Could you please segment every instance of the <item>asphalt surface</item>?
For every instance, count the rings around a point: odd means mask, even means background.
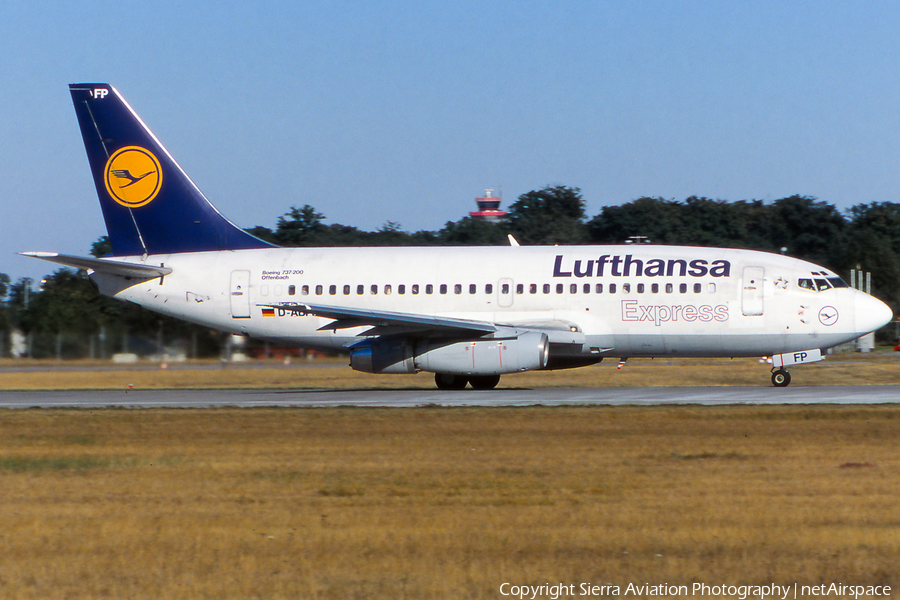
[[[13,409],[36,408],[118,408],[311,407],[350,406],[371,407],[484,406],[488,407],[546,405],[632,405],[819,404],[879,404],[900,402],[900,386],[875,386],[767,387],[689,387],[500,389],[487,391],[469,390],[460,391],[359,389],[349,390],[144,390],[70,391],[0,391],[0,408]]]

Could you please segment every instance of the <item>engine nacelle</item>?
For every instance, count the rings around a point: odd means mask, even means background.
[[[545,333],[531,331],[509,339],[482,339],[446,342],[431,340],[415,342],[409,339],[396,338],[376,339],[352,349],[351,354],[351,367],[356,370],[371,373],[412,373],[423,371],[461,375],[495,375],[540,369],[547,365],[549,357],[549,340]]]

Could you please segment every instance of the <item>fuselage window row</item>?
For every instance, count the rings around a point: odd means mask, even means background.
[[[561,283],[555,284],[555,290],[550,283],[540,285],[540,291],[546,295],[554,291],[558,296],[567,292],[571,295],[577,295],[580,289],[582,295],[597,294],[604,294],[604,283],[582,284],[571,283],[567,286]],[[799,287],[813,291],[821,291],[841,286],[829,281],[821,280],[799,279]],[[647,286],[643,283],[622,283],[620,293],[629,294],[634,290],[638,294],[647,293]],[[369,288],[370,295],[379,295],[379,290],[385,295],[391,295],[395,289],[391,284],[371,284]],[[662,290],[668,295],[676,292],[676,284],[667,282],[662,289],[657,283],[651,283],[649,287],[650,294],[658,294]],[[325,286],[319,285],[312,286],[305,284],[300,286],[300,295],[309,296],[312,288],[314,295],[320,296],[325,294]],[[502,283],[499,292],[504,295],[510,295],[513,291],[510,283]],[[687,294],[690,287],[687,283],[679,283],[677,287],[678,294]],[[453,295],[462,295],[465,288],[463,284],[453,284]],[[345,283],[340,289],[344,296],[350,296],[354,287]],[[528,286],[528,293],[532,295],[538,294],[539,285],[531,282]],[[327,295],[338,295],[338,285],[332,284],[327,287]],[[515,284],[515,295],[525,295],[525,284]],[[693,283],[692,290],[694,294],[703,293],[703,283]],[[442,296],[449,293],[449,284],[439,284],[438,291]],[[404,284],[398,284],[395,291],[400,295],[405,295],[408,287]],[[706,285],[707,294],[716,294],[716,284],[711,282]],[[606,288],[608,294],[616,294],[618,289],[617,284],[611,283]],[[411,295],[418,295],[420,291],[420,284],[411,284],[410,289]],[[431,296],[434,292],[434,284],[425,284],[424,293]],[[477,295],[477,284],[468,284],[468,295]],[[359,284],[355,286],[356,295],[365,295],[365,285]],[[297,294],[297,285],[288,285],[287,292],[290,297]],[[485,284],[484,289],[485,295],[491,295],[493,291],[493,284]],[[269,287],[264,285],[260,287],[260,294],[268,297]],[[273,291],[276,296],[282,295],[283,289],[279,284]]]

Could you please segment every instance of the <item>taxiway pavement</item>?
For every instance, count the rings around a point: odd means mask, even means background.
[[[489,391],[469,390],[460,391],[359,389],[347,390],[169,390],[35,391],[0,391],[0,408],[13,409],[36,408],[172,408],[257,407],[323,407],[346,406],[369,407],[478,406],[492,407],[546,405],[645,405],[804,404],[879,404],[900,402],[900,386],[872,386],[765,387],[661,387],[631,388],[503,388]]]

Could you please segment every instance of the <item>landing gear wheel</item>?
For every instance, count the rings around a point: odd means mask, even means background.
[[[435,373],[435,382],[438,389],[445,390],[462,390],[466,387],[467,381],[466,377],[458,375]]]
[[[779,369],[772,372],[772,382],[774,386],[779,387],[785,387],[789,385],[791,381],[791,376],[789,372],[783,369]]]
[[[487,375],[485,376],[473,376],[469,377],[469,382],[474,389],[483,390],[487,390],[494,389],[498,384],[500,380],[500,375]]]

